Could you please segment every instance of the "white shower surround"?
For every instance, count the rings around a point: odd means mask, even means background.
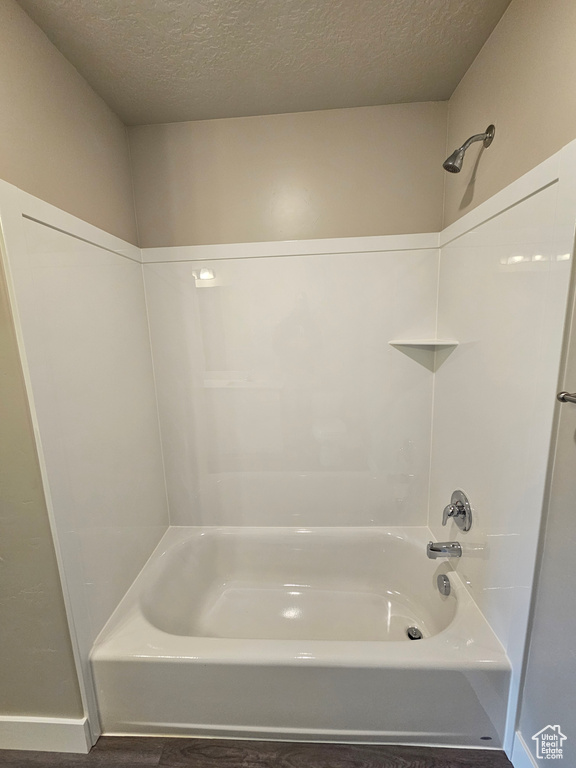
[[[293,243],[291,257],[267,256],[265,244],[217,249],[224,254],[223,260],[162,261],[162,256],[175,257],[171,249],[153,254],[160,262],[145,264],[144,271],[172,525],[318,526],[323,525],[426,525],[428,495],[433,381],[430,372],[386,343],[397,336],[426,337],[434,336],[439,252],[433,236],[420,237],[420,248],[414,249],[411,236],[340,242],[338,253],[333,243]],[[206,282],[195,278],[203,267],[216,276]],[[194,259],[198,254],[193,248],[187,257]]]
[[[474,541],[457,568],[509,653],[514,674],[505,746],[511,753],[517,692],[528,612],[558,368],[562,323],[571,261],[557,258],[572,253],[576,204],[576,143],[573,143],[438,235],[414,235],[385,238],[354,238],[343,241],[312,241],[308,243],[266,243],[145,250],[141,251],[5,183],[0,184],[0,209],[8,263],[9,282],[51,518],[87,715],[95,738],[99,733],[87,664],[91,631],[86,614],[100,606],[104,618],[106,593],[87,590],[87,569],[66,547],[67,523],[54,503],[60,480],[73,473],[79,457],[49,447],[74,435],[62,434],[61,426],[49,418],[49,384],[41,365],[34,361],[34,347],[41,349],[41,327],[32,332],[34,307],[27,300],[27,292],[42,273],[38,260],[34,269],[19,269],[28,247],[25,228],[45,224],[73,237],[86,258],[85,240],[98,248],[90,257],[92,266],[106,267],[97,255],[107,251],[132,262],[208,261],[215,263],[239,256],[289,256],[293,254],[349,254],[391,250],[419,251],[443,246],[440,275],[438,330],[462,342],[436,375],[435,433],[432,446],[433,481],[431,490],[430,527],[444,538],[452,534],[437,526],[438,514],[454,484],[463,486],[470,494],[476,515]],[[449,401],[472,403],[482,397],[481,384],[469,352],[476,341],[483,350],[486,376],[493,378],[503,373],[502,360],[486,353],[502,339],[497,325],[459,326],[460,319],[472,317],[463,285],[472,285],[487,299],[495,274],[481,276],[473,259],[491,258],[492,249],[497,249],[498,260],[521,256],[545,256],[530,262],[530,268],[540,270],[532,288],[540,293],[525,306],[530,321],[537,309],[543,331],[538,340],[539,357],[531,355],[506,372],[505,400],[490,399],[482,412],[497,415],[489,433],[484,419],[471,419],[472,409],[460,408],[457,423],[440,430],[439,419]],[[153,519],[158,532],[139,552],[128,536],[125,551],[89,546],[88,557],[105,571],[116,570],[118,582],[130,583],[166,527],[161,502]],[[498,448],[509,434],[507,418],[517,425],[519,416],[526,420],[527,406],[532,414],[531,428],[522,449],[523,476],[503,471]],[[468,445],[478,446],[473,461],[457,470],[463,431]],[[444,268],[461,269],[467,262],[476,278],[471,284],[464,274],[455,282]],[[151,374],[134,379],[135,394],[151,387]],[[534,342],[531,329],[513,339],[515,347]],[[522,477],[530,479],[529,493],[517,494]],[[82,303],[68,269],[70,296]],[[138,451],[147,449],[137,440],[131,460],[139,465]],[[518,260],[500,266],[511,270],[529,263]],[[59,254],[46,252],[43,257],[64,265]],[[497,488],[489,488],[484,477],[498,478]],[[116,529],[123,528],[122,511],[117,509]],[[408,360],[416,377],[422,372],[415,361]],[[150,420],[150,446],[158,446]],[[521,387],[524,397],[513,397]],[[382,349],[389,339],[379,338]],[[120,297],[109,285],[115,301]],[[533,408],[536,399],[545,406]],[[400,329],[391,338],[405,335]],[[490,226],[492,220],[505,226]],[[134,509],[126,509],[129,520]],[[539,244],[549,247],[544,254]],[[458,386],[464,380],[469,388]]]
[[[7,747],[41,749],[43,744],[55,751],[87,751],[101,734],[88,657],[94,641],[120,599],[143,566],[169,524],[139,250],[132,246],[2,181],[0,185],[0,212],[6,257],[5,265],[50,520],[86,717],[74,723],[62,718],[35,719],[22,725],[20,717],[0,730],[0,744]]]

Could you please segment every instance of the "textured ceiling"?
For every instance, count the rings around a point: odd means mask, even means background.
[[[17,0],[67,58],[127,124],[142,124],[448,99],[511,0]]]

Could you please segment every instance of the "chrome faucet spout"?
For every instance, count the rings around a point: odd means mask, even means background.
[[[427,546],[427,556],[431,559],[436,559],[442,557],[462,557],[462,549],[460,543],[456,541],[446,542],[434,542],[430,541]]]

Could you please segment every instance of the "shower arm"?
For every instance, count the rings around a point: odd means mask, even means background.
[[[467,139],[465,143],[450,155],[443,164],[443,168],[450,173],[460,173],[464,157],[467,150],[472,143],[482,141],[484,148],[490,147],[495,134],[495,127],[491,123],[484,133],[474,135]]]
[[[458,151],[466,151],[472,143],[479,141],[486,141],[487,137],[487,132],[482,133],[474,135],[468,139],[466,141],[459,149]]]

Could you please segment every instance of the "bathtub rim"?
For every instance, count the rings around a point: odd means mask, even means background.
[[[456,571],[450,571],[450,578],[457,602],[455,615],[451,623],[439,633],[418,641],[378,640],[353,640],[245,639],[176,635],[163,631],[149,622],[142,613],[140,595],[151,575],[152,564],[171,549],[204,532],[236,532],[265,531],[269,533],[302,530],[321,532],[336,536],[357,533],[377,532],[398,537],[414,545],[422,546],[424,555],[425,544],[432,536],[428,527],[421,526],[298,528],[207,526],[170,526],[143,568],[95,641],[91,654],[91,661],[118,661],[132,658],[141,662],[162,660],[168,663],[193,663],[212,664],[344,666],[358,668],[385,666],[391,668],[429,668],[466,671],[494,669],[510,671],[510,663],[501,644]]]

